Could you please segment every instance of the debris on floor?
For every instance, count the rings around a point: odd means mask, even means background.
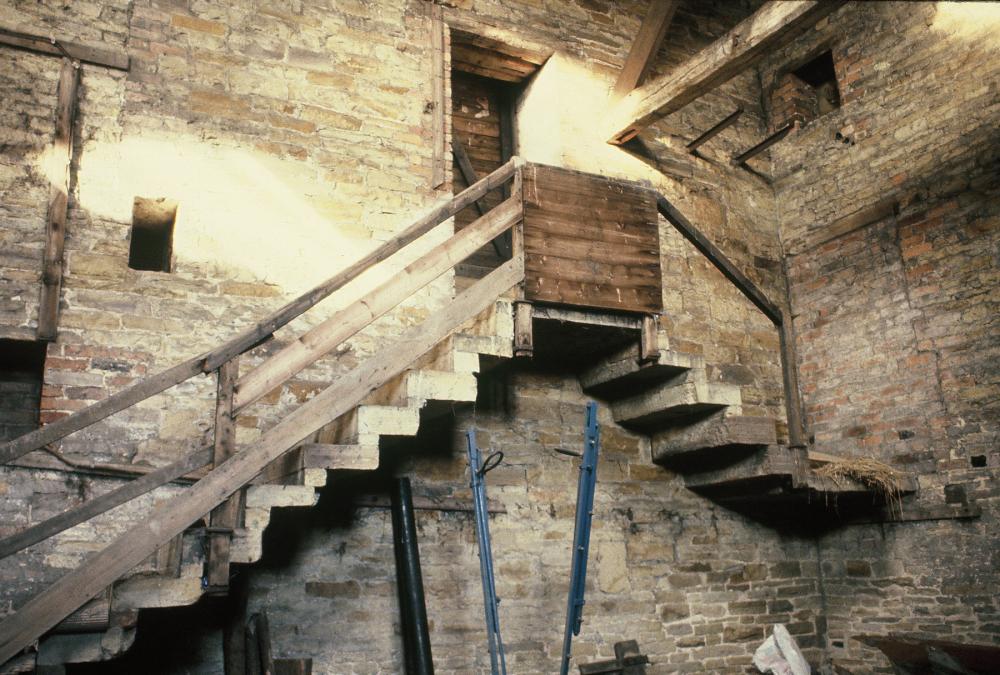
[[[783,624],[774,624],[772,635],[765,640],[756,651],[753,658],[753,664],[762,673],[776,675],[810,675],[811,668],[799,649],[797,644]]]

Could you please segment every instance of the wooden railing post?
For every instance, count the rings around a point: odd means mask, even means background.
[[[238,526],[242,510],[244,489],[236,492],[211,512],[208,532],[209,545],[205,568],[206,590],[224,593],[228,590],[229,574],[229,556],[233,531]],[[217,393],[215,419],[215,436],[213,456],[213,468],[217,467],[236,452],[234,401],[234,389],[238,378],[239,356],[235,356],[217,369]]]

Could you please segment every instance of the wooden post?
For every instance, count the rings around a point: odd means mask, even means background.
[[[445,157],[446,134],[445,129],[446,112],[445,71],[445,29],[441,6],[436,3],[431,3],[430,10],[432,65],[432,133],[433,143],[432,190],[440,187],[446,182]]]
[[[784,258],[782,268],[785,283],[786,299],[783,306],[782,321],[778,327],[781,362],[785,397],[789,444],[793,446],[805,446],[808,441],[803,413],[803,407],[797,375],[797,360],[796,343],[791,305],[791,291],[789,282],[788,259]]]
[[[529,302],[519,301],[514,303],[514,342],[513,353],[515,357],[531,357],[533,354],[533,342],[532,319],[533,305]]]
[[[657,317],[651,314],[647,314],[642,317],[642,323],[640,337],[639,364],[654,362],[659,358],[658,339],[658,324]]]
[[[205,573],[208,591],[225,593],[228,589],[229,577],[229,556],[233,529],[238,526],[242,509],[243,490],[239,490],[212,511],[210,518],[209,545]],[[217,396],[215,420],[215,441],[212,467],[217,467],[234,454],[236,449],[234,403],[234,388],[238,378],[239,360],[238,356],[223,364],[217,371]]]
[[[53,144],[53,163],[60,162],[58,176],[54,176],[51,184],[46,225],[46,240],[43,258],[41,293],[39,307],[37,334],[39,340],[54,340],[57,332],[59,298],[64,266],[64,249],[71,164],[73,152],[73,130],[76,108],[77,91],[79,80],[79,64],[69,59],[63,58],[58,87],[55,137]]]

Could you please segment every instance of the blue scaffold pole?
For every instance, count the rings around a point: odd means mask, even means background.
[[[597,404],[591,401],[587,404],[583,454],[579,477],[572,556],[571,575],[561,666],[560,671],[561,675],[567,675],[571,656],[571,644],[573,635],[578,635],[581,629],[588,555],[596,480],[597,463],[600,445],[599,430],[597,422]]]
[[[496,467],[503,458],[503,452],[494,452],[482,463],[480,450],[476,443],[475,431],[470,429],[467,433],[468,453],[475,518],[484,600],[485,614],[489,646],[492,675],[506,675],[506,669],[503,646],[500,633],[498,608],[500,601],[496,594],[484,477],[486,473]]]

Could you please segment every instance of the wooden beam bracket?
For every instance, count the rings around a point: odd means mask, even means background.
[[[619,99],[627,94],[640,84],[650,70],[675,13],[680,0],[651,0],[648,9],[621,71],[612,90],[612,99]]]
[[[91,47],[53,38],[35,35],[0,27],[0,45],[51,56],[63,57],[79,62],[124,71],[129,71],[129,56],[125,53]]]
[[[514,338],[513,355],[518,358],[531,358],[534,352],[533,343],[533,303],[518,300],[514,305]]]

